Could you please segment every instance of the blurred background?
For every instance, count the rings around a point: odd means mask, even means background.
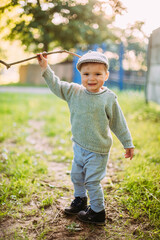
[[[78,239],[147,240],[160,240],[160,119],[160,13],[160,0],[39,0],[0,0],[0,235],[0,239]],[[33,56],[40,52],[47,51],[56,51],[65,49],[81,55],[90,50],[102,51],[109,58],[110,68],[109,66],[110,75],[106,85],[114,90],[125,116],[132,135],[135,148],[135,155],[132,161],[124,159],[123,148],[113,133],[113,143],[107,175],[103,182],[107,215],[107,225],[101,228],[96,228],[77,224],[77,220],[62,217],[62,208],[70,202],[70,198],[73,194],[73,190],[68,181],[73,156],[72,149],[68,106],[65,102],[53,95],[46,85],[41,76],[41,71],[36,59],[19,64],[13,65],[8,69],[1,62],[12,63]],[[48,55],[48,61],[52,68],[59,77],[65,81],[80,83],[80,76],[76,68],[78,58],[65,53]]]
[[[108,87],[117,87],[121,90],[126,89],[133,89],[144,90],[146,93],[146,100],[152,100],[160,102],[160,100],[155,89],[155,83],[159,93],[159,80],[157,76],[160,67],[152,69],[151,65],[160,64],[159,58],[157,56],[160,47],[155,48],[158,44],[159,29],[159,0],[140,1],[114,0],[80,0],[59,0],[55,1],[51,0],[30,0],[26,1],[20,0],[1,0],[0,7],[0,42],[0,59],[8,63],[11,63],[32,56],[36,53],[44,51],[62,50],[64,49],[76,52],[80,55],[84,54],[87,50],[94,50],[103,51],[109,59],[110,65],[110,77],[107,83]],[[0,85],[12,84],[25,85],[35,85],[39,86],[45,84],[41,76],[39,67],[36,60],[32,60],[21,64],[15,65],[7,70],[5,66],[0,63]],[[76,63],[78,59],[70,55],[65,54],[55,54],[49,56],[49,62],[57,75],[63,80],[68,81],[72,81],[80,83],[80,76],[76,68]],[[151,38],[154,36],[155,41],[152,47]],[[154,47],[154,56],[151,53]],[[153,84],[151,79],[154,79]]]

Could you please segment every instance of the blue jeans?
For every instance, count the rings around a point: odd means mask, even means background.
[[[102,188],[100,182],[105,176],[106,174],[106,167],[109,156],[109,153],[104,155],[105,154],[102,154],[91,152],[82,148],[78,145],[75,142],[73,146],[74,154],[74,158],[72,163],[71,178],[72,181],[74,186],[74,196],[77,197],[83,197],[87,196],[87,190],[89,195],[90,201],[91,209],[96,212],[99,212],[104,209],[104,197]]]

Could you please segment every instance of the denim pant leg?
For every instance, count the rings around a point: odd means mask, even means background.
[[[73,183],[74,187],[74,196],[77,197],[86,197],[87,195],[85,185],[84,179],[85,181],[85,176],[83,170],[84,165],[83,160],[83,155],[82,148],[76,144],[73,144],[74,156],[74,158],[72,162],[71,179]]]
[[[89,194],[90,200],[91,209],[96,212],[100,212],[101,211],[105,208],[104,203],[104,197],[103,190],[101,186],[100,181],[105,177],[106,173],[106,167],[109,156],[109,153],[104,155],[90,152],[88,152],[88,156],[86,157],[84,169],[85,171],[85,183],[86,189],[87,189]]]

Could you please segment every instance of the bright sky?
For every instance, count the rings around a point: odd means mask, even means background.
[[[129,23],[133,23],[136,21],[144,21],[145,23],[143,30],[148,35],[150,35],[153,30],[159,27],[160,27],[160,0],[121,0],[121,1],[127,8],[127,12],[122,16],[117,16],[116,19],[116,26],[123,28]]]

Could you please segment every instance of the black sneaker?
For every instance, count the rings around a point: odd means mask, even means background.
[[[64,211],[66,214],[73,215],[74,215],[81,211],[86,209],[87,207],[87,197],[79,198],[81,197],[77,197],[72,201],[71,205],[67,208],[66,207]]]
[[[88,209],[85,210],[87,211],[80,211],[78,214],[78,219],[81,221],[88,223],[90,223],[98,225],[104,225],[105,223],[105,210],[103,210],[97,213],[92,210],[90,206],[89,205]]]

